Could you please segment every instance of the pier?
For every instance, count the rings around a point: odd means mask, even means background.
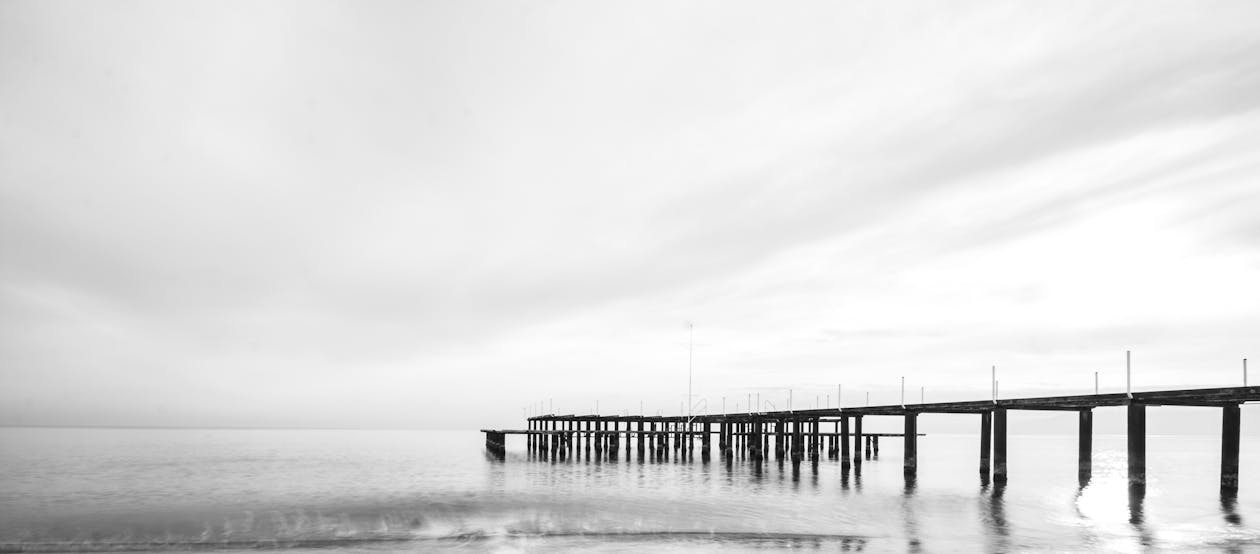
[[[976,414],[980,421],[978,470],[982,478],[1000,484],[1007,482],[1007,413],[1012,410],[1073,411],[1078,413],[1078,475],[1082,484],[1089,482],[1092,471],[1093,408],[1126,407],[1127,415],[1128,484],[1140,490],[1146,483],[1146,407],[1151,406],[1190,406],[1219,409],[1222,417],[1220,487],[1223,493],[1237,492],[1239,479],[1240,407],[1242,403],[1260,401],[1260,387],[1235,387],[930,403],[680,416],[544,415],[527,418],[527,430],[484,430],[487,450],[498,456],[505,456],[507,435],[525,435],[529,453],[560,460],[574,456],[599,459],[644,458],[692,457],[699,437],[701,459],[710,459],[715,441],[718,455],[728,458],[739,456],[757,461],[769,459],[794,461],[828,459],[838,460],[846,468],[878,457],[880,437],[900,437],[903,441],[903,468],[906,479],[914,479],[918,466],[918,416],[933,414]],[[904,433],[863,433],[863,420],[867,417],[897,417],[903,419]]]

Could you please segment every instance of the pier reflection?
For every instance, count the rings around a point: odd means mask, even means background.
[[[1221,490],[1220,503],[1221,509],[1225,522],[1231,525],[1237,526],[1241,526],[1243,522],[1241,517],[1237,511],[1237,491],[1229,490]]]

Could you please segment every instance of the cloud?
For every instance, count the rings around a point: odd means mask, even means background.
[[[994,358],[1037,357],[1077,368],[1112,343],[1150,344],[1169,359],[1194,360],[1191,348],[1221,350],[1254,348],[1247,282],[1256,276],[1254,177],[1260,79],[1253,5],[1226,2],[1213,8],[1059,5],[1036,14],[994,6],[939,6],[933,11],[820,4],[770,10],[758,3],[649,9],[556,3],[505,10],[493,5],[268,5],[127,3],[128,7],[9,2],[0,16],[0,374],[9,386],[0,421],[209,423],[467,425],[486,413],[466,406],[488,402],[510,417],[524,398],[561,395],[580,407],[602,394],[608,403],[674,405],[677,391],[651,382],[673,382],[682,352],[678,322],[695,318],[704,330],[705,395],[789,383],[827,383],[846,370],[873,384],[929,358],[948,368],[986,367]],[[1182,347],[1153,344],[1197,328],[1215,335]],[[924,369],[916,378],[946,380]]]

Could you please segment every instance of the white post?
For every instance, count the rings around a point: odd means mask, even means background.
[[[789,389],[788,410],[790,412],[792,411],[792,407],[793,393],[792,389]]]
[[[870,402],[870,395],[869,391],[865,393],[866,401],[866,406],[868,406],[869,408]]]
[[[825,406],[828,410],[830,407],[830,396],[828,393],[826,396],[826,404]]]
[[[837,387],[837,409],[842,408],[842,385],[838,384]]]
[[[921,404],[925,404],[925,387],[921,387]]]
[[[748,413],[752,414],[752,394],[748,392],[747,397],[747,401],[746,405],[748,406]]]
[[[722,398],[722,413],[726,415],[726,400],[724,395]]]
[[[757,396],[756,411],[760,412],[763,409],[762,404],[760,398],[760,393],[757,393]]]
[[[905,405],[904,394],[905,396],[905,379],[903,375],[901,378],[901,406],[904,407]]]
[[[994,364],[991,369],[991,388],[992,400],[996,405],[997,399],[997,392],[996,367]]]
[[[1128,398],[1132,398],[1131,387],[1131,352],[1126,349],[1126,393]]]
[[[1243,381],[1244,387],[1248,386],[1247,365],[1247,358],[1243,358]]]
[[[689,333],[689,355],[688,378],[687,414],[689,421],[691,417],[692,391],[692,370],[693,348],[693,338],[694,334],[693,329],[693,324],[688,321]]]
[[[599,413],[599,402],[597,399],[595,402],[595,414],[598,415]]]
[[[999,381],[995,380],[994,383],[994,392],[995,398],[994,402],[996,403],[996,399],[998,395]]]
[[[1095,395],[1099,395],[1099,375],[1097,371],[1095,371],[1094,374],[1095,380],[1094,378],[1095,384]]]

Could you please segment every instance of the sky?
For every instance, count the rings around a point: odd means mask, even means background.
[[[541,413],[678,413],[687,406],[689,376],[695,413],[794,406],[899,404],[904,376],[907,402],[987,399],[994,366],[1002,397],[1088,393],[1125,391],[1125,351],[1132,351],[1132,390],[1242,385],[1242,359],[1260,352],[1260,2],[641,2],[535,1],[216,2],[7,0],[0,10],[0,424],[441,428],[522,427],[521,417]],[[1220,425],[1215,410],[1171,409],[1194,412],[1194,425]],[[1243,429],[1260,427],[1255,407],[1246,407]],[[1155,417],[1151,433],[1177,423]]]

